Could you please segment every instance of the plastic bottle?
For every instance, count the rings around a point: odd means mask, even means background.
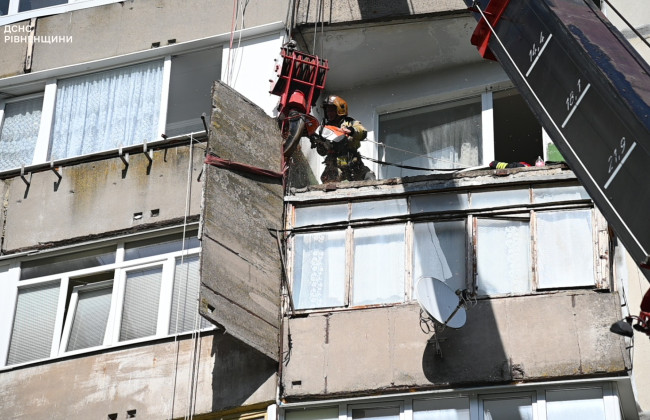
[[[538,157],[535,163],[536,168],[537,167],[541,167],[545,166],[545,163],[543,159],[539,156]]]

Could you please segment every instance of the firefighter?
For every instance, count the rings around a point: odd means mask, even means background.
[[[364,165],[359,151],[360,142],[366,138],[367,132],[360,122],[348,116],[348,106],[346,101],[337,95],[330,95],[323,101],[324,118],[323,125],[332,125],[340,128],[347,133],[346,140],[338,143],[329,143],[319,142],[311,147],[316,147],[318,154],[325,157],[325,169],[321,177],[322,183],[343,181],[376,180],[374,172]]]

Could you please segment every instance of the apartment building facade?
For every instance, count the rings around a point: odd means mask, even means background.
[[[641,393],[643,365],[631,342],[609,332],[610,325],[638,307],[634,295],[646,285],[574,174],[564,163],[496,172],[486,167],[490,161],[555,161],[558,154],[498,63],[482,60],[469,40],[476,22],[462,1],[423,2],[315,1],[126,1],[32,2],[9,0],[0,3],[3,42],[0,58],[0,173],[3,201],[0,270],[0,407],[11,418],[219,418],[316,419],[563,418],[588,413],[595,419],[635,418],[647,405]],[[301,49],[330,60],[326,92],[343,96],[370,133],[360,150],[379,180],[318,186],[322,160],[303,138],[284,179],[206,163],[206,155],[282,173],[276,97],[268,93],[278,55],[290,33]],[[415,288],[422,277],[440,279],[452,289],[470,291],[464,326],[440,328],[421,309]]]

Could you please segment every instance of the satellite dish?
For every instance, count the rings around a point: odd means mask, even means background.
[[[434,320],[441,324],[454,328],[460,328],[466,323],[466,311],[460,298],[448,285],[441,281],[432,277],[420,277],[416,284],[416,293],[418,302],[424,311]]]

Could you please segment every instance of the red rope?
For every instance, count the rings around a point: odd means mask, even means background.
[[[282,179],[284,175],[284,172],[278,172],[272,171],[249,165],[225,159],[209,154],[205,159],[205,163],[218,167],[226,169],[231,169],[251,173],[257,175],[266,176],[274,178]]]

